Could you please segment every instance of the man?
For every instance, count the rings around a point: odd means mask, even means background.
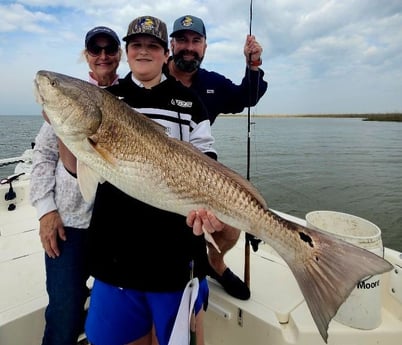
[[[239,113],[246,107],[256,105],[258,101],[265,93],[267,89],[267,82],[263,80],[264,73],[259,67],[262,63],[261,54],[263,49],[251,34],[247,36],[244,48],[244,54],[246,58],[246,68],[245,75],[240,85],[237,85],[222,75],[212,71],[208,71],[200,67],[207,48],[205,25],[200,18],[190,15],[186,15],[177,19],[174,23],[171,35],[171,49],[172,55],[168,62],[169,74],[197,93],[205,105],[212,125],[219,113]],[[240,231],[225,225],[224,231],[214,234],[214,239],[221,251],[220,253],[208,243],[208,257],[210,265],[210,276],[218,281],[229,294],[239,299],[246,300],[250,298],[250,291],[246,284],[227,267],[224,261],[224,254],[235,245],[240,235]]]

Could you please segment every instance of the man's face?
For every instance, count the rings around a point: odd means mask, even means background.
[[[200,66],[204,56],[207,45],[206,42],[205,37],[192,31],[182,31],[176,36],[172,38],[171,43],[171,47],[173,59],[176,65],[181,71],[190,73],[193,72]]]

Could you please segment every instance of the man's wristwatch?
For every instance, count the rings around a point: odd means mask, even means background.
[[[256,67],[258,67],[262,65],[262,61],[261,57],[257,60],[253,61],[249,61],[249,66]]]

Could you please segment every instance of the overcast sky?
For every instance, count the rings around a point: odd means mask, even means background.
[[[252,114],[313,114],[402,112],[402,0],[253,0],[252,32],[263,47],[263,69],[269,84],[267,92],[256,107],[252,108]],[[0,115],[23,115],[40,114],[40,107],[35,102],[33,91],[33,80],[38,70],[45,69],[87,79],[88,67],[80,58],[86,32],[94,26],[105,25],[114,29],[121,37],[125,36],[129,22],[137,16],[152,15],[166,21],[170,35],[174,19],[182,15],[191,14],[201,17],[206,24],[208,48],[202,67],[222,73],[238,84],[244,75],[245,63],[243,48],[245,38],[250,28],[250,1],[242,0],[128,0],[30,0],[14,1],[0,0],[0,65],[2,81],[0,96]],[[118,72],[122,77],[129,71],[124,57]]]

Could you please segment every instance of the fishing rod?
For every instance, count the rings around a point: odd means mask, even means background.
[[[250,244],[253,249],[254,253],[258,250],[258,244],[262,241],[254,236],[246,232],[245,239],[245,253],[244,276],[244,281],[250,289]],[[250,180],[250,159],[251,155],[250,151],[251,135],[251,106],[252,94],[250,84],[251,86],[251,71],[248,67],[247,73],[249,84],[249,101],[247,117],[247,180]],[[250,0],[250,7],[249,11],[250,15],[249,20],[249,35],[252,36],[253,5],[252,0]],[[248,59],[248,63],[252,62],[251,61],[251,53],[249,53]]]
[[[251,95],[251,90],[249,86],[249,101],[247,117],[247,179],[250,180],[250,145],[251,117],[250,113]],[[252,31],[252,21],[253,7],[252,0],[250,0],[249,17],[249,34],[251,37]],[[250,69],[248,69],[248,76],[249,82],[251,78],[250,75]],[[251,53],[249,53],[248,62],[251,62]]]
[[[246,233],[245,238],[245,251],[244,256],[245,254],[244,271],[244,281],[250,289],[250,243],[252,235]],[[250,107],[251,101],[251,90],[249,86],[249,102],[247,116],[247,171],[246,169],[247,175],[247,180],[250,180],[250,140],[251,132],[250,134],[251,128],[251,117],[250,113],[251,113]],[[249,35],[253,34],[252,33],[252,21],[253,7],[252,0],[250,0],[249,15]],[[251,79],[250,74],[250,68],[247,71],[249,83]],[[251,53],[249,53],[248,62],[252,61],[251,60]]]

